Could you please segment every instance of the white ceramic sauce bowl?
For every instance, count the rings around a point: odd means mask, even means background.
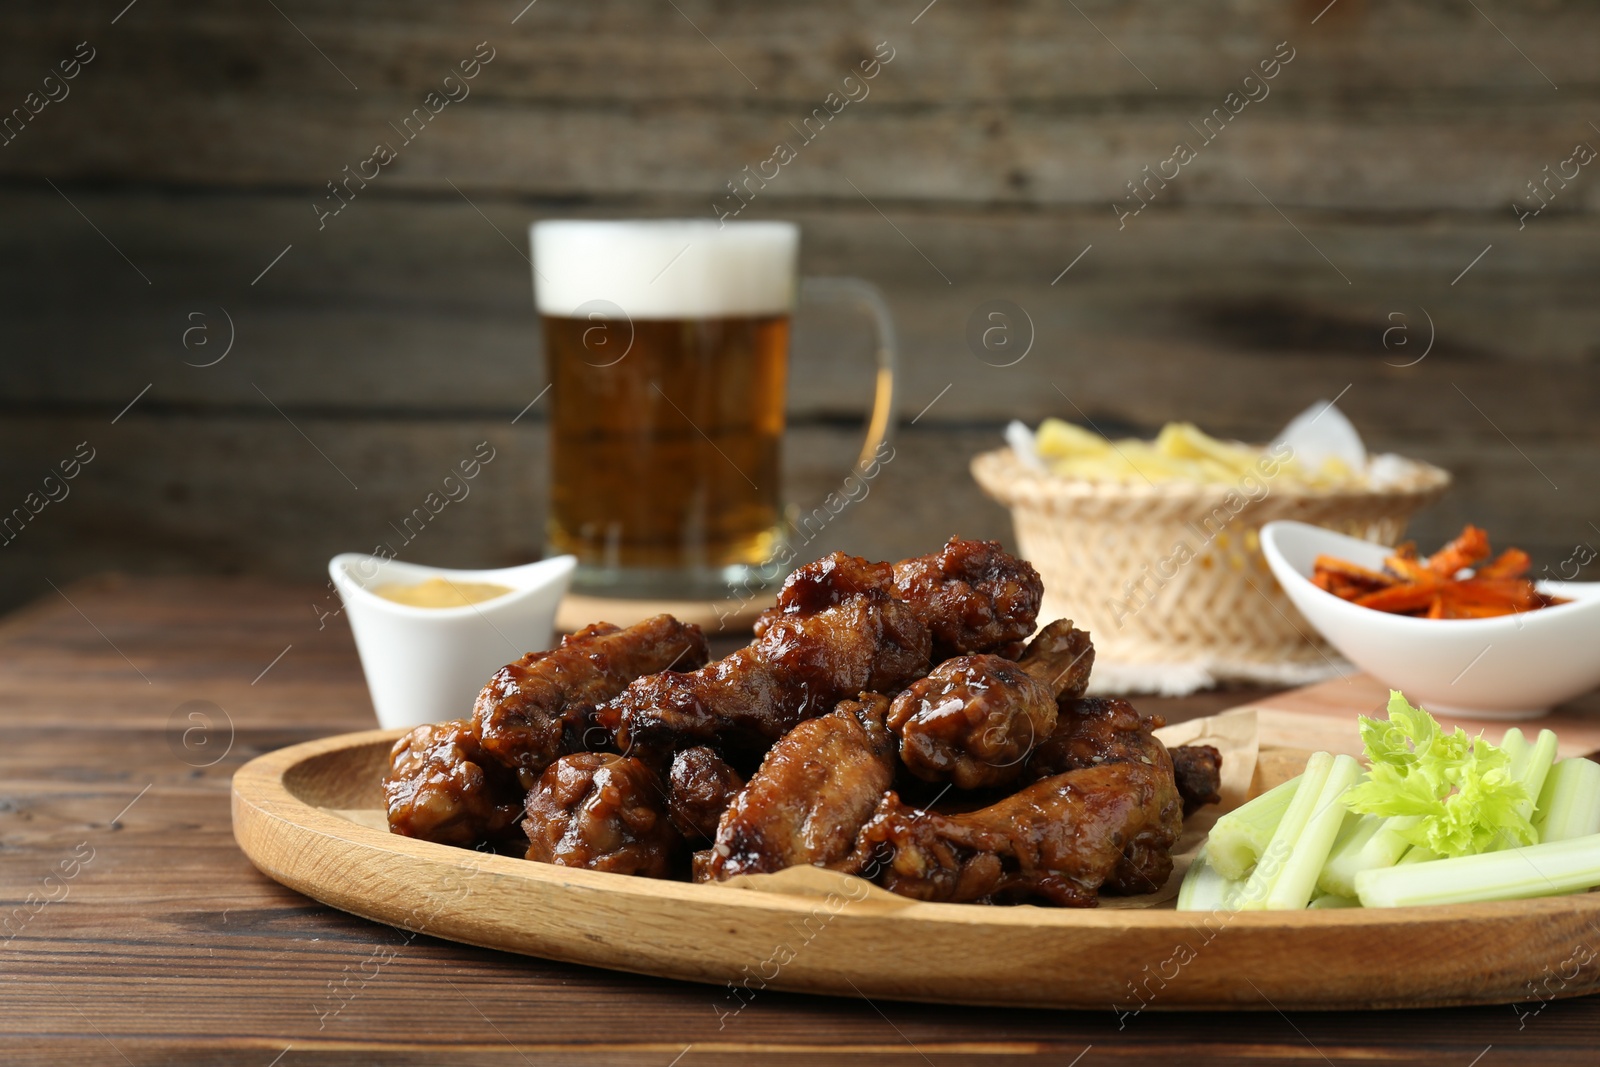
[[[469,716],[478,693],[497,669],[529,652],[551,647],[556,610],[568,587],[576,557],[562,556],[517,567],[486,570],[447,570],[357,553],[345,553],[331,559],[328,570],[345,606],[380,725],[385,728],[407,727]],[[453,582],[494,583],[512,590],[492,599],[460,607],[428,608],[401,604],[373,594],[372,588],[388,583],[415,584],[437,576]]]
[[[1600,686],[1600,583],[1536,582],[1539,591],[1572,599],[1569,603],[1510,616],[1464,620],[1412,618],[1361,607],[1320,589],[1310,581],[1316,556],[1325,554],[1378,570],[1392,549],[1301,522],[1277,521],[1262,527],[1261,546],[1275,577],[1301,614],[1343,655],[1366,672],[1430,710],[1468,718],[1529,719]]]

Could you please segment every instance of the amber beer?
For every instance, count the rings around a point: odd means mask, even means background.
[[[551,550],[578,556],[580,585],[645,593],[715,584],[723,574],[760,564],[774,551],[780,519],[780,464],[797,238],[795,226],[781,223],[603,222],[536,223],[533,234],[536,298],[542,317],[550,393],[552,478],[548,538]]]

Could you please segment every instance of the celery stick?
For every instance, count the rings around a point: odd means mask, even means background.
[[[1347,809],[1347,814],[1334,841],[1334,850],[1344,847],[1348,847],[1348,843],[1357,836],[1370,836],[1370,830],[1366,825],[1364,817],[1351,812]]]
[[[1353,898],[1329,893],[1325,893],[1314,898],[1307,906],[1311,909],[1339,909],[1360,907],[1359,901]]]
[[[1356,876],[1358,898],[1365,907],[1393,907],[1522,899],[1567,893],[1600,885],[1600,833],[1566,840],[1461,857],[1439,859],[1432,862],[1365,871]]]
[[[1513,768],[1515,778],[1528,790],[1529,798],[1521,807],[1523,817],[1530,817],[1535,809],[1535,802],[1541,794],[1543,785],[1555,761],[1558,741],[1556,734],[1550,729],[1541,730],[1536,742],[1531,746],[1521,765]]]
[[[1355,893],[1354,882],[1356,874],[1363,870],[1392,866],[1413,846],[1403,833],[1423,822],[1423,816],[1384,816],[1361,815],[1358,831],[1341,842],[1337,842],[1318,878],[1318,888],[1324,892],[1352,898]]]
[[[1512,754],[1510,773],[1513,780],[1523,785],[1529,797],[1518,804],[1518,810],[1525,819],[1534,814],[1536,801],[1540,796],[1544,783],[1555,760],[1557,748],[1557,738],[1554,732],[1547,729],[1541,731],[1535,743],[1529,744],[1524,741]],[[1502,831],[1486,851],[1491,851],[1517,847],[1521,843]],[[1520,731],[1513,730],[1507,734],[1516,733],[1519,740],[1523,739]]]
[[[1538,802],[1534,825],[1540,842],[1560,841],[1600,833],[1600,765],[1587,759],[1566,759],[1555,764],[1547,777]]]
[[[1424,846],[1419,845],[1411,848],[1397,861],[1395,865],[1407,865],[1434,861],[1441,858],[1439,854]]]
[[[1322,884],[1328,876],[1329,869],[1342,862],[1342,857],[1353,857],[1366,847],[1385,822],[1383,816],[1361,815],[1351,812],[1347,816],[1330,852],[1329,859],[1319,879],[1319,890],[1324,893],[1339,893],[1338,889]]]
[[[1238,890],[1240,883],[1223,877],[1208,861],[1207,848],[1203,847],[1187,871],[1178,896],[1176,906],[1177,910],[1194,911],[1232,910],[1231,898]]]
[[[1278,786],[1219,818],[1210,832],[1206,848],[1209,863],[1226,879],[1239,880],[1247,877],[1262,855],[1297,789],[1300,779],[1295,778]]]
[[[1267,895],[1265,905],[1268,910],[1300,910],[1307,906],[1313,894],[1318,875],[1324,866],[1347,811],[1341,800],[1344,794],[1362,775],[1362,767],[1354,757],[1340,754],[1334,758],[1320,791],[1314,808]]]
[[[1318,801],[1333,764],[1333,756],[1325,751],[1312,754],[1290,802],[1242,890],[1238,904],[1240,910],[1265,910],[1271,890],[1291,858],[1295,844],[1318,809]]]
[[[1507,731],[1498,747],[1506,754],[1509,760],[1508,769],[1511,776],[1514,780],[1518,778],[1521,769],[1525,764],[1529,748],[1528,742],[1520,729],[1514,727]]]

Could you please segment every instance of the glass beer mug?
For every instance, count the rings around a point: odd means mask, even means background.
[[[646,597],[726,597],[783,575],[772,564],[787,543],[780,480],[791,330],[797,296],[857,303],[875,326],[878,373],[861,463],[878,460],[893,420],[895,347],[892,319],[877,288],[853,278],[797,280],[798,225],[785,222],[716,222],[709,220],[558,220],[531,226],[535,302],[542,319],[551,415],[551,495],[547,526],[548,550],[578,557],[574,588],[589,592]]]

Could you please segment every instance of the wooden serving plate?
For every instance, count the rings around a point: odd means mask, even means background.
[[[1163,909],[1079,910],[917,903],[820,870],[812,884],[780,893],[721,885],[694,885],[578,870],[458,849],[389,834],[382,826],[380,783],[389,747],[401,731],[369,731],[296,745],[254,759],[234,776],[232,808],[236,840],[267,876],[336,908],[412,931],[496,949],[719,986],[717,1009],[734,1014],[762,988],[962,1004],[1106,1010],[1403,1008],[1543,1000],[1600,992],[1600,968],[1574,968],[1574,958],[1600,927],[1600,894],[1433,908],[1214,914]],[[1281,749],[1264,753],[1259,768],[1280,780],[1304,761]],[[860,896],[839,892],[853,882]]]

